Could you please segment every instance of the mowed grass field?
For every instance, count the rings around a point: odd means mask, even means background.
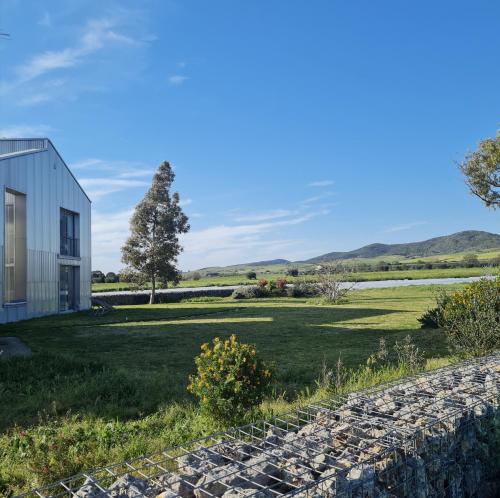
[[[31,358],[0,361],[0,495],[16,492],[92,467],[120,460],[188,441],[214,429],[197,414],[193,399],[186,392],[188,374],[194,371],[194,357],[198,354],[202,343],[235,333],[240,341],[254,343],[265,360],[272,364],[276,374],[275,398],[280,398],[279,410],[289,409],[289,403],[314,391],[323,363],[332,368],[340,355],[346,366],[353,368],[365,364],[368,356],[376,350],[381,337],[385,337],[390,345],[410,334],[428,358],[444,358],[448,355],[445,339],[441,330],[421,330],[417,319],[433,302],[437,288],[432,285],[353,292],[349,303],[333,306],[322,306],[306,299],[286,298],[234,301],[229,298],[155,306],[121,307],[105,317],[95,317],[87,312],[32,320],[0,327],[0,336],[19,336],[34,352]]]
[[[70,410],[98,416],[128,418],[154,411],[162,404],[189,399],[186,391],[187,377],[194,369],[194,360],[203,342],[235,333],[241,341],[254,343],[265,360],[274,363],[279,390],[291,398],[318,378],[322,361],[332,366],[340,355],[347,366],[354,367],[364,362],[377,347],[380,337],[386,337],[390,343],[410,333],[429,356],[443,356],[447,351],[440,331],[420,329],[417,319],[432,303],[435,289],[432,285],[353,292],[350,303],[333,306],[319,306],[305,299],[281,298],[239,301],[224,298],[209,301],[150,306],[121,307],[105,317],[94,317],[86,313],[43,318],[0,327],[0,335],[14,335],[19,337],[35,352],[32,358],[0,363],[1,381],[4,386],[3,408],[0,412],[0,428],[4,430],[13,426],[33,423],[42,410],[61,415]]]
[[[449,268],[445,269],[433,269],[390,271],[354,272],[349,275],[350,280],[357,281],[367,281],[413,279],[450,278],[477,276],[482,276],[494,273],[495,268]],[[257,272],[257,280],[248,280],[245,275],[222,276],[214,277],[203,277],[198,280],[182,280],[177,287],[196,287],[227,286],[255,284],[258,279],[275,280],[278,278],[285,278],[287,282],[292,283],[305,280],[313,281],[317,278],[313,275],[307,275],[295,277],[286,276],[285,272],[279,273],[261,273]],[[92,284],[92,288],[93,292],[99,292],[128,290],[131,288],[129,284],[119,282],[117,283],[98,283]]]

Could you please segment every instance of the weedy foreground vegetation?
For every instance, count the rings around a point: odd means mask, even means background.
[[[202,299],[167,305],[121,307],[103,318],[84,313],[37,319],[0,327],[0,336],[17,335],[31,347],[34,356],[0,362],[0,389],[2,401],[0,417],[0,493],[7,496],[83,470],[159,450],[212,432],[225,424],[209,417],[201,410],[187,390],[189,375],[195,374],[195,357],[200,354],[200,346],[219,337],[223,342],[234,333],[238,341],[254,345],[263,361],[273,368],[272,394],[261,403],[258,417],[267,417],[311,400],[401,377],[409,372],[408,366],[396,361],[379,368],[373,365],[381,338],[392,351],[397,340],[402,352],[408,335],[425,357],[425,369],[440,366],[450,361],[444,333],[439,329],[421,329],[417,319],[434,304],[436,287],[430,286],[354,291],[348,303],[331,306],[304,298],[271,298],[237,301],[227,298]]]

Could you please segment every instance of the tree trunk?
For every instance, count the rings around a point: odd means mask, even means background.
[[[150,303],[148,304],[155,304],[155,295],[156,287],[155,282],[155,278],[153,275],[152,280],[152,285],[150,297]]]

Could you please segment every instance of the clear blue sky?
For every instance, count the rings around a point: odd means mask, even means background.
[[[299,1],[177,0],[135,1],[0,1],[0,31],[9,31],[12,39],[0,41],[0,136],[49,135],[93,200],[94,267],[105,271],[120,269],[120,246],[127,234],[129,214],[148,186],[152,172],[163,159],[175,165],[176,185],[192,224],[180,262],[183,269],[280,257],[300,259],[335,250],[349,250],[368,243],[414,241],[467,229],[498,231],[500,213],[488,210],[468,193],[455,163],[482,138],[494,135],[500,124],[500,3],[493,1]]]

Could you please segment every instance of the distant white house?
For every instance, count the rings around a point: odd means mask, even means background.
[[[0,323],[75,310],[88,309],[91,305],[91,202],[49,139],[0,139],[0,203],[4,205],[0,212],[0,266],[1,290]]]

